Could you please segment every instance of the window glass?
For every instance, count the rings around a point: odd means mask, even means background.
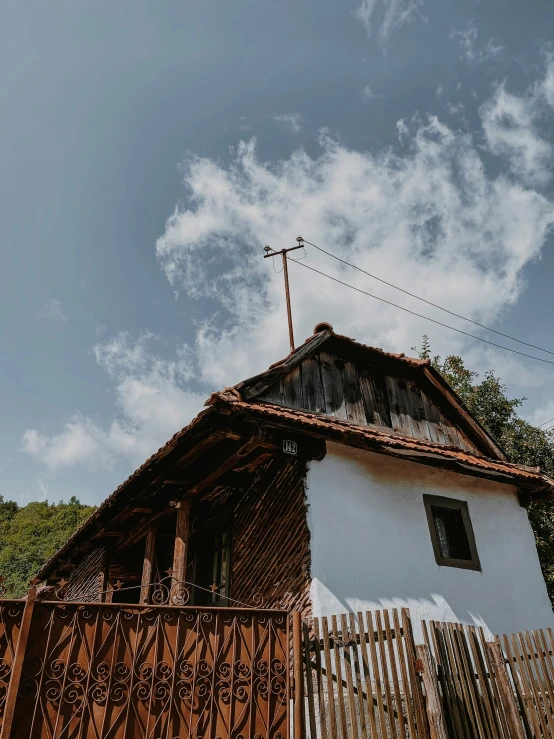
[[[451,509],[432,506],[432,510],[438,538],[439,545],[442,557],[449,559],[457,559],[471,561],[471,553],[467,533],[465,528],[461,510]]]

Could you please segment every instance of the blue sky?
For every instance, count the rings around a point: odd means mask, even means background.
[[[2,250],[0,332],[2,351],[0,394],[0,494],[23,503],[40,498],[98,502],[199,410],[209,393],[259,371],[288,352],[281,277],[262,256],[263,245],[290,246],[298,234],[415,293],[499,330],[554,351],[552,304],[554,198],[553,169],[554,72],[551,1],[511,1],[398,0],[179,2],[61,0],[51,3],[9,1],[3,5],[0,29],[0,227]],[[554,415],[553,366],[511,355],[376,302],[294,265],[290,266],[297,340],[304,340],[319,319],[365,343],[408,353],[426,331],[436,352],[462,352],[479,372],[494,367],[515,395],[526,395],[525,416],[538,423]],[[308,249],[304,263],[441,321],[447,316]],[[466,330],[470,325],[448,316],[448,322]]]

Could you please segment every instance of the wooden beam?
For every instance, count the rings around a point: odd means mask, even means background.
[[[156,513],[140,520],[122,539],[118,544],[116,548],[119,552],[127,549],[138,541],[147,534],[149,526],[163,516],[167,514],[171,511],[171,507],[169,505]]]
[[[176,511],[176,525],[172,577],[174,582],[179,583],[183,582],[186,576],[187,556],[190,528],[190,516],[192,505],[192,500],[188,499],[183,499]]]
[[[146,536],[144,557],[141,584],[140,603],[148,603],[152,578],[153,566],[155,553],[156,531],[157,526],[151,524],[148,529]]]
[[[203,490],[212,485],[226,472],[232,469],[248,455],[258,447],[268,444],[263,429],[259,429],[233,453],[207,475],[206,475],[191,488],[189,495],[192,497],[199,494]]]

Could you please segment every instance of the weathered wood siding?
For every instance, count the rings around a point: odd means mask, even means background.
[[[389,367],[376,363],[369,365],[353,359],[344,359],[324,350],[307,357],[301,364],[259,396],[259,399],[286,406],[329,415],[360,425],[373,425],[390,428],[403,434],[471,451],[480,451],[479,447],[471,441],[466,432],[442,411],[438,403],[427,394],[407,372],[402,376],[393,373]]]
[[[69,580],[66,599],[72,601],[79,601],[94,602],[100,600],[100,585],[104,564],[105,551],[101,546],[93,550],[83,561],[72,569]]]
[[[256,475],[254,482],[246,492],[238,497],[234,506],[231,584],[231,597],[249,604],[256,593],[262,596],[264,607],[284,607],[303,611],[304,615],[309,615],[310,559],[310,536],[307,522],[305,486],[306,464],[300,460],[279,457],[266,464]]]
[[[264,608],[283,607],[299,609],[309,616],[310,560],[310,536],[307,522],[305,485],[306,463],[300,459],[280,455],[263,463],[256,471],[252,483],[243,489],[220,488],[209,498],[200,501],[193,516],[194,537],[203,536],[205,522],[224,513],[230,515],[232,536],[231,557],[230,598],[253,606],[261,595]],[[189,561],[188,579],[193,580],[194,563]],[[191,547],[192,557],[197,556],[194,540]]]

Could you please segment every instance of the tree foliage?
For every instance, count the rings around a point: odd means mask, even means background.
[[[26,593],[29,581],[75,530],[96,508],[83,505],[74,496],[66,503],[32,502],[22,508],[15,502],[6,500],[0,495],[0,573],[5,579],[6,597],[20,597]]]
[[[432,365],[447,381],[459,396],[467,408],[495,439],[512,462],[540,468],[549,475],[554,476],[554,432],[542,430],[521,418],[517,412],[525,398],[508,398],[506,386],[492,370],[485,373],[484,378],[479,382],[478,374],[468,369],[460,356],[452,355],[442,360],[439,355],[432,356],[428,337],[424,335],[421,349],[417,350],[421,358],[430,359]],[[530,522],[534,532],[541,567],[551,601],[554,605],[554,501],[532,503],[528,510]]]

